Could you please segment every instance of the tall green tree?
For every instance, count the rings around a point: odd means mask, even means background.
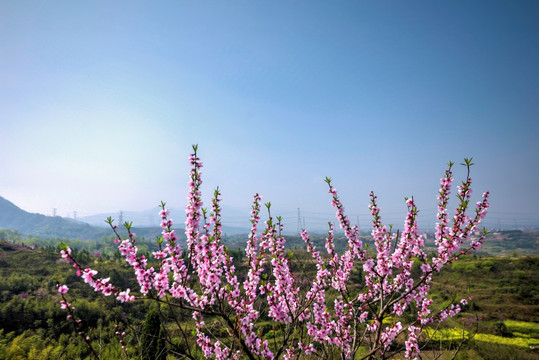
[[[152,304],[146,316],[142,329],[141,351],[143,360],[165,360],[167,351],[164,336],[161,325],[161,320],[159,312],[155,304]]]

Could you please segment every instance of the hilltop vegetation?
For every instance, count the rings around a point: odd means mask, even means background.
[[[0,359],[74,359],[89,356],[86,344],[77,333],[82,331],[99,342],[104,354],[115,354],[105,358],[112,358],[120,355],[118,343],[114,336],[115,324],[122,324],[122,316],[128,308],[138,307],[143,315],[145,304],[140,303],[123,305],[110,298],[98,297],[77,277],[69,264],[61,259],[55,249],[50,247],[34,250],[0,240]],[[104,274],[108,274],[113,280],[126,286],[134,286],[135,282],[131,272],[114,259],[108,260],[88,256],[88,252],[83,250],[77,254],[83,263],[99,264]],[[72,288],[77,315],[82,319],[81,328],[77,329],[66,317],[66,312],[59,307],[59,295],[56,289],[57,282],[67,283]],[[140,320],[132,319],[135,326]]]
[[[479,252],[479,254],[504,255],[511,255],[515,254],[524,255],[528,255],[539,254],[539,231],[506,230],[491,232],[487,236],[484,247]]]
[[[487,234],[484,244],[477,252],[478,255],[487,256],[492,255],[496,256],[507,255],[539,255],[539,231],[506,230],[502,230]],[[286,235],[287,247],[291,249],[303,249],[306,245],[299,235]],[[227,238],[229,247],[238,248],[244,248],[245,244],[246,235],[235,235]],[[437,250],[434,244],[434,235],[431,233],[425,233],[425,247],[426,251],[433,252]],[[335,244],[337,251],[343,251],[347,243],[345,238],[337,233],[335,237]],[[323,249],[325,242],[325,235],[314,235],[311,239],[316,246]],[[361,240],[366,244],[373,247],[373,239],[369,232],[362,232]]]

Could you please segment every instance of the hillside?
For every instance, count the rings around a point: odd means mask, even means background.
[[[40,214],[26,212],[4,198],[0,196],[0,229],[6,229],[16,231],[23,235],[50,239],[54,238],[67,239],[93,240],[114,235],[109,227],[103,227],[93,226],[86,223],[58,216],[47,216]],[[132,231],[137,233],[138,236],[153,239],[161,234],[162,229],[159,227],[154,227],[138,228],[135,226]],[[183,230],[178,230],[179,235],[183,233]]]
[[[41,238],[54,238],[88,240],[95,240],[105,236],[111,236],[112,232],[105,223],[106,215],[97,215],[89,218],[97,224],[97,221],[101,222],[102,226],[91,225],[85,222],[75,220],[58,216],[47,216],[40,214],[26,212],[8,200],[0,196],[0,229],[6,229],[16,231],[27,236],[33,236]],[[140,237],[152,239],[160,235],[162,230],[159,226],[145,227],[138,227],[147,223],[136,221],[140,219],[142,213],[147,219],[147,214],[143,212],[139,213],[135,212],[126,212],[124,219],[128,221],[133,221],[133,230]],[[248,229],[224,226],[223,230],[225,234],[232,234],[247,233]],[[177,233],[182,237],[184,232],[183,228],[176,228]],[[183,224],[181,217],[175,224]]]
[[[95,227],[88,224],[56,216],[47,216],[40,214],[26,212],[4,198],[0,196],[0,228],[8,229],[18,231],[26,235],[32,235],[40,237],[51,238],[59,237],[64,238],[73,238],[86,240],[100,237],[111,234],[107,229]]]

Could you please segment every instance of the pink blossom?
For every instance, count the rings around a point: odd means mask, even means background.
[[[130,295],[129,296],[130,290],[131,289],[127,289],[124,291],[120,292],[117,298],[117,300],[118,300],[122,302],[129,302],[134,300],[135,298],[134,296]]]

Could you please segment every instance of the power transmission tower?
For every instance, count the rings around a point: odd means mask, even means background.
[[[123,211],[120,211],[119,216],[119,225],[122,226],[124,222],[123,219]]]
[[[77,219],[77,211],[74,211],[73,213],[73,217],[76,222]]]
[[[297,227],[297,232],[300,233],[301,233],[301,217],[300,208],[296,209],[298,210]]]
[[[54,218],[57,214],[57,208],[53,208],[53,216]]]

